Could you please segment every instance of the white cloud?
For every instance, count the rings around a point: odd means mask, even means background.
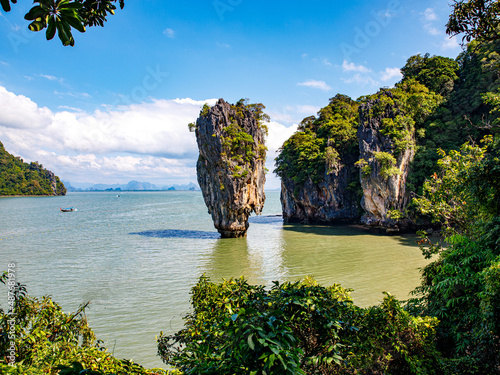
[[[395,78],[399,79],[402,78],[401,70],[400,69],[395,67],[396,68],[386,68],[385,71],[381,72],[380,75],[380,80],[384,82],[391,80]]]
[[[0,86],[0,103],[2,103],[2,109],[0,112],[0,128],[3,128],[10,132],[14,129],[32,129],[43,128],[47,126],[51,123],[53,115],[49,109],[45,107],[39,109],[38,105],[25,96],[20,95],[16,95],[6,90],[4,87]]]
[[[89,94],[84,92],[61,92],[56,90],[54,93],[55,95],[63,97],[66,96],[77,98],[83,98],[88,99],[93,97]]]
[[[345,60],[344,60],[342,65],[343,71],[354,72],[366,73],[370,73],[372,70],[362,65],[357,65],[351,62],[352,63],[350,63]]]
[[[460,48],[460,46],[458,42],[456,37],[451,37],[445,36],[440,46],[444,50],[456,49]]]
[[[331,87],[323,81],[311,80],[303,82],[297,84],[300,86],[303,86],[312,88],[321,89],[319,90],[327,91],[331,90]]]
[[[273,160],[276,156],[276,152],[291,135],[295,133],[297,129],[297,124],[287,127],[286,126],[274,121],[272,121],[267,124],[269,130],[267,139],[266,143],[268,150],[269,159]]]
[[[268,125],[269,133],[266,142],[268,148],[266,164],[266,168],[271,172],[266,175],[266,189],[275,189],[280,187],[281,185],[280,179],[272,172],[275,168],[275,158],[278,156],[277,151],[289,137],[297,131],[297,124],[288,127],[276,122],[272,121],[266,125]]]
[[[323,59],[323,64],[327,66],[332,66],[332,63],[326,58]]]
[[[9,64],[5,62],[0,60],[0,64],[3,65],[8,66]]]
[[[164,30],[163,33],[165,35],[169,38],[174,39],[175,37],[175,31],[173,29],[169,28],[168,28]]]
[[[362,86],[370,85],[373,86],[377,86],[379,83],[371,77],[366,75],[363,75],[358,73],[353,76],[349,78],[341,78],[341,80],[347,84],[354,84],[352,83],[358,84]]]
[[[437,36],[438,35],[442,35],[443,33],[433,26],[429,25],[431,24],[426,24],[425,26],[424,24],[424,29],[431,35]]]
[[[321,108],[321,107],[309,105],[301,105],[297,106],[297,112],[303,114],[307,114],[312,115],[317,113]]]
[[[424,11],[423,16],[426,21],[434,21],[438,20],[438,18],[433,8],[428,8]]]

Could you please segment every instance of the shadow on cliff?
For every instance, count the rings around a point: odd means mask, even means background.
[[[164,230],[154,230],[139,232],[129,233],[132,235],[140,235],[148,237],[161,238],[174,238],[197,239],[220,239],[220,234],[217,232],[200,231],[192,230],[185,230],[168,229]]]

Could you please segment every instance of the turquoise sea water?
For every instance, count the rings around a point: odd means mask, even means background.
[[[87,316],[98,337],[120,358],[132,359],[148,367],[165,367],[156,355],[155,337],[160,331],[171,333],[182,327],[182,318],[189,309],[189,290],[204,272],[215,281],[245,275],[250,282],[270,285],[273,280],[294,281],[311,274],[324,285],[338,283],[353,289],[355,304],[366,306],[378,303],[383,297],[382,291],[387,291],[404,300],[419,281],[419,268],[426,264],[412,235],[398,236],[375,235],[354,227],[334,227],[282,225],[279,192],[268,192],[263,216],[251,216],[247,239],[220,239],[207,212],[200,192],[168,192],[71,193],[64,197],[24,198],[0,198],[0,270],[6,270],[8,263],[17,263],[18,281],[27,284],[29,293],[38,296],[49,294],[68,312],[76,310],[82,302],[92,301]],[[61,213],[59,207],[75,207],[77,212]],[[6,296],[0,295],[0,305],[5,306]]]

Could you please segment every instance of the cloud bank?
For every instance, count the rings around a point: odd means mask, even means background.
[[[154,99],[150,102],[112,107],[104,107],[91,113],[69,108],[55,112],[45,107],[41,107],[27,97],[15,94],[0,85],[0,101],[2,108],[0,115],[0,140],[9,152],[21,157],[27,161],[38,161],[65,180],[77,182],[112,183],[124,183],[133,179],[163,184],[196,181],[196,172],[195,167],[198,151],[194,134],[189,132],[187,124],[196,120],[204,103],[215,104],[216,99],[202,100],[198,101],[190,98],[168,100]],[[269,150],[268,167],[271,171],[276,151],[289,136],[295,131],[295,127],[287,127],[276,122],[270,122],[269,129],[268,146]]]

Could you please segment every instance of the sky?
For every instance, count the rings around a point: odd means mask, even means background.
[[[194,133],[189,132],[187,124],[196,120],[203,103],[214,104],[219,97],[233,104],[241,98],[249,98],[251,103],[263,103],[271,119],[269,126],[266,190],[280,188],[279,179],[272,173],[277,150],[295,131],[298,123],[328,104],[330,98],[339,93],[355,98],[376,92],[382,87],[391,87],[401,79],[400,69],[411,55],[427,53],[455,58],[461,51],[460,40],[445,35],[445,25],[451,9],[448,0],[389,0],[313,1],[209,0],[177,1],[155,0],[126,0],[124,9],[109,17],[105,26],[88,28],[84,34],[74,30],[75,47],[63,47],[58,38],[46,42],[44,32],[35,33],[28,30],[24,15],[32,5],[30,1],[20,0],[8,14],[0,10],[0,140],[8,151],[28,162],[37,161],[64,180],[73,183],[126,183],[131,180],[146,181],[160,186],[196,182],[196,163],[198,152]]]

